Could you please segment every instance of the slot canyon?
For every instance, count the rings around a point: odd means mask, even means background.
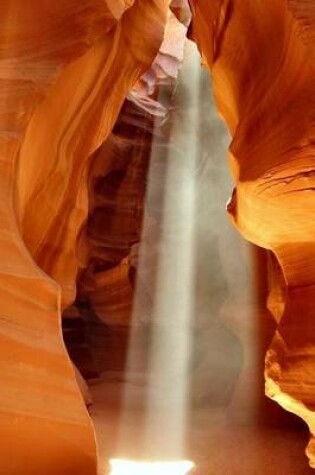
[[[315,462],[315,272],[315,0],[2,0],[0,40],[0,226],[0,475],[305,475],[314,473]]]

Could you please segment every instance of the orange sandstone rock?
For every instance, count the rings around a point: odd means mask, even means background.
[[[96,452],[93,429],[75,380],[75,374],[64,347],[61,332],[61,310],[74,300],[77,268],[76,243],[78,233],[87,213],[87,166],[89,157],[110,133],[128,91],[153,61],[162,40],[168,5],[167,0],[144,1],[104,0],[63,0],[56,2],[36,0],[31,3],[20,0],[1,2],[0,65],[1,99],[0,122],[0,190],[1,196],[0,219],[1,234],[0,241],[0,350],[1,354],[0,433],[0,470],[7,475],[44,475],[96,474]]]
[[[89,217],[85,227],[80,236],[77,249],[83,267],[78,279],[78,298],[86,300],[87,304],[98,317],[106,324],[128,326],[130,322],[134,292],[135,258],[135,244],[139,242],[142,234],[142,223],[148,168],[152,150],[152,143],[162,142],[161,125],[167,120],[171,97],[183,58],[187,27],[169,11],[162,44],[150,68],[142,75],[129,93],[115,124],[113,131],[92,156],[88,172],[89,194]],[[189,12],[187,2],[177,2],[178,12],[185,12],[183,23],[187,22]],[[163,103],[159,94],[162,89],[165,97]]]
[[[315,168],[314,164],[315,142],[315,71],[314,58],[315,36],[315,13],[313,0],[267,0],[263,2],[248,0],[190,0],[193,16],[193,35],[199,45],[205,64],[211,69],[214,91],[219,111],[225,120],[233,137],[229,152],[229,160],[235,182],[235,191],[228,209],[233,222],[246,239],[269,250],[272,256],[270,271],[271,288],[268,303],[277,323],[277,329],[266,355],[266,394],[286,409],[302,417],[309,427],[312,436],[307,451],[311,466],[315,468],[315,335],[314,312],[315,290],[315,219]]]

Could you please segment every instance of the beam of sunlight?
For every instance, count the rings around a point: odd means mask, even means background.
[[[142,400],[144,415],[142,421],[142,448],[136,457],[154,460],[183,460],[185,456],[186,419],[188,414],[189,380],[189,367],[192,333],[191,325],[195,293],[195,257],[196,247],[195,236],[198,136],[198,110],[200,75],[200,58],[194,45],[187,41],[186,57],[181,73],[182,90],[179,101],[190,99],[184,107],[179,107],[173,113],[168,147],[160,143],[158,132],[153,141],[147,187],[146,207],[143,225],[143,235],[139,248],[137,286],[134,299],[133,318],[125,377],[127,381],[132,380],[132,375],[137,375],[144,359],[148,363],[143,376]],[[135,389],[128,383],[125,388],[120,426],[120,443],[117,448],[118,456],[126,456],[132,443],[137,444],[138,440],[128,441],[128,427],[135,426],[130,411]],[[171,464],[153,463],[145,469],[140,463],[134,473],[131,465],[125,464],[126,472],[115,470],[113,474],[136,473],[156,474],[160,473],[185,474],[192,464],[184,461]],[[149,345],[144,355],[139,354],[139,328],[147,326],[150,330]],[[149,285],[152,300],[149,315],[141,303]],[[156,259],[153,265],[151,260],[154,246],[156,250]],[[152,229],[152,220],[156,224]]]
[[[131,461],[119,459],[113,459],[110,461],[111,469],[111,475],[186,475],[194,468],[194,464],[189,461],[182,461],[178,462],[174,461],[170,462],[141,462]]]
[[[170,456],[183,457],[189,386],[189,365],[191,341],[191,325],[195,294],[194,281],[195,245],[196,191],[196,169],[198,146],[198,133],[197,135],[200,62],[198,55],[192,55],[190,47],[190,54],[181,71],[181,80],[185,82],[185,92],[190,101],[182,114],[175,115],[172,125],[170,138],[171,146],[168,153],[163,200],[164,204],[162,216],[154,302],[154,310],[152,318],[152,337],[149,358],[149,385],[148,389],[146,438],[151,450],[156,446],[161,447]],[[163,431],[157,431],[156,428],[162,421]]]

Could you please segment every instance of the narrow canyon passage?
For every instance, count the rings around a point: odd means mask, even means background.
[[[168,475],[217,475],[311,474],[315,468],[315,197],[315,15],[314,0],[31,0],[5,0],[1,1],[0,60],[0,475]]]
[[[232,191],[232,184],[226,163],[226,151],[230,139],[212,101],[208,73],[200,67],[200,58],[195,46],[187,41],[184,60],[175,93],[170,96],[161,88],[159,100],[170,108],[167,118],[151,123],[152,145],[145,153],[150,157],[142,176],[146,176],[145,206],[140,244],[134,245],[128,258],[132,263],[133,272],[127,276],[132,285],[128,292],[120,274],[111,290],[111,301],[104,301],[105,274],[112,271],[101,266],[99,272],[100,291],[78,301],[64,316],[64,334],[70,355],[88,381],[91,401],[89,410],[95,426],[100,458],[99,474],[110,474],[109,459],[123,459],[136,461],[191,460],[196,464],[196,473],[222,475],[312,474],[303,452],[307,439],[307,431],[301,422],[265,398],[263,375],[264,355],[273,331],[273,321],[266,308],[266,270],[268,256],[266,252],[247,243],[240,238],[228,220],[225,205]],[[127,296],[130,300],[131,326],[122,317],[120,325],[112,317],[125,312],[124,304]],[[117,182],[122,187],[125,174],[116,172]],[[123,132],[123,126],[117,127],[117,133]],[[71,318],[71,311],[76,313],[76,319]],[[103,185],[103,193],[110,193]],[[132,146],[137,150],[136,139]]]

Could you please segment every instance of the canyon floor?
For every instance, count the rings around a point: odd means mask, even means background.
[[[198,474],[207,475],[310,475],[315,472],[308,467],[307,460],[304,451],[308,436],[306,431],[302,427],[294,428],[287,428],[272,426],[272,422],[252,424],[248,421],[244,423],[234,420],[229,409],[220,407],[218,409],[205,404],[201,407],[190,409],[188,414],[189,426],[186,436],[186,448],[184,452],[185,457],[195,462]],[[141,425],[137,422],[143,417],[144,407],[136,401],[141,401],[145,387],[141,377],[123,381],[120,374],[108,373],[102,380],[91,384],[91,389],[94,401],[90,411],[96,430],[100,458],[99,475],[109,475],[108,460],[113,457],[119,457],[119,446],[118,442],[122,416],[121,397],[126,391],[134,403],[129,404],[128,414],[124,413],[124,422],[123,431],[129,441],[128,452],[131,458],[135,458],[138,452],[137,443],[141,436]],[[153,430],[163,431],[163,427],[157,427]]]

